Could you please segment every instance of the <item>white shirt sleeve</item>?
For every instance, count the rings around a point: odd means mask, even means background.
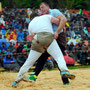
[[[48,14],[43,16],[49,17],[48,18],[51,22],[51,18],[54,16]]]
[[[31,34],[32,33],[30,29],[30,25],[28,25],[28,31],[30,36]]]
[[[51,18],[54,16],[49,15],[47,15],[51,22]]]

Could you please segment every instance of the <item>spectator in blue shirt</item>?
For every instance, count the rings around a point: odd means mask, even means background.
[[[8,70],[13,70],[17,72],[19,71],[20,67],[17,63],[15,59],[10,55],[13,55],[9,52],[7,52],[7,53],[3,60],[3,67]]]
[[[24,37],[24,34],[21,28],[20,31],[17,32],[17,41],[23,41]]]
[[[2,42],[2,44],[0,48],[1,51],[3,52],[7,50],[7,47],[6,47],[4,42]]]
[[[2,60],[3,56],[1,50],[0,51],[0,67],[4,65],[2,65]]]

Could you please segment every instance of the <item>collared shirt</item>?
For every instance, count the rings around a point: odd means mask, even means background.
[[[53,16],[54,17],[56,17],[63,14],[57,9],[49,9],[49,14]],[[58,27],[58,25],[54,24],[52,24],[53,28],[53,30],[55,33]],[[63,32],[63,28],[60,32],[60,33]]]

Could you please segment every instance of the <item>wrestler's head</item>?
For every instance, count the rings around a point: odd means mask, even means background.
[[[31,21],[34,17],[38,16],[38,14],[36,13],[32,13],[30,16]]]
[[[40,9],[43,14],[49,14],[49,9],[50,9],[48,4],[44,2],[43,1],[40,5]]]

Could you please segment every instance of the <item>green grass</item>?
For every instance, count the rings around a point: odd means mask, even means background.
[[[68,66],[68,69],[72,70],[73,69],[81,69],[84,68],[82,69],[86,68],[90,68],[90,65],[86,65],[84,66]],[[58,70],[58,68],[54,68],[49,71],[55,70]],[[43,69],[43,71],[49,70],[47,69]]]
[[[75,69],[79,69],[90,68],[90,65],[86,65],[84,66],[68,66],[68,69],[72,69],[70,70]],[[7,72],[11,72],[6,70],[1,70],[0,73]],[[54,68],[50,70],[49,71],[55,70],[58,70],[58,68]],[[30,69],[29,72],[33,72],[34,68],[32,69]],[[47,69],[43,69],[43,71],[47,71],[49,70]]]
[[[77,69],[86,68],[90,68],[90,65],[87,65],[83,66],[70,66],[67,68],[72,69]]]

